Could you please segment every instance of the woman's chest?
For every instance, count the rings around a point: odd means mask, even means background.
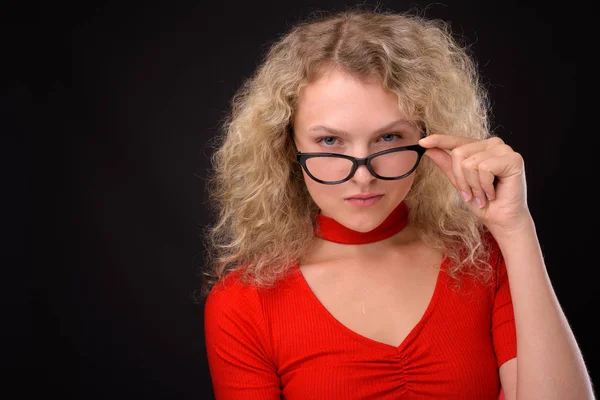
[[[274,335],[277,367],[277,372],[281,380],[282,391],[285,399],[325,399],[342,398],[350,400],[357,399],[414,399],[434,398],[457,399],[497,399],[499,391],[498,369],[490,329],[489,314],[482,303],[466,313],[446,306],[442,298],[438,298],[438,302],[423,317],[407,335],[399,346],[391,345],[365,337],[338,324],[331,319],[309,308],[304,315],[298,315],[299,324],[291,323],[283,335],[278,332]]]
[[[331,290],[325,292],[326,286],[310,288],[309,280],[300,272],[284,299],[268,301],[266,309],[273,340],[274,359],[286,399],[307,398],[320,399],[331,398],[364,399],[425,398],[469,398],[490,399],[497,398],[499,386],[497,367],[490,327],[491,323],[492,300],[488,291],[475,288],[455,291],[443,269],[432,277],[406,278],[405,284],[426,287],[421,296],[404,296],[409,289],[397,291],[399,285],[365,282],[362,286],[356,281],[327,285]],[[286,321],[276,320],[277,315],[287,314],[294,317]]]
[[[414,259],[393,257],[370,262],[366,260],[349,262],[345,261],[306,265],[299,268],[307,295],[312,299],[314,304],[338,324],[359,335],[371,340],[393,346],[399,346],[425,314],[434,299],[442,258],[441,254],[431,253]]]

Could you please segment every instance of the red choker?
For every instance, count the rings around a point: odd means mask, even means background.
[[[402,201],[380,225],[368,232],[361,232],[355,231],[344,226],[332,218],[318,214],[315,226],[315,236],[325,240],[343,244],[365,244],[379,241],[390,237],[398,233],[408,225],[408,206]]]

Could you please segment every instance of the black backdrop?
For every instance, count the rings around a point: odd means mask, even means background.
[[[268,44],[292,24],[316,10],[330,10],[361,3],[339,1],[212,3],[178,1],[140,4],[121,2],[27,5],[2,15],[8,84],[2,103],[3,125],[6,217],[9,234],[7,260],[21,266],[25,251],[26,267],[8,268],[4,291],[12,322],[3,329],[7,345],[4,374],[23,391],[56,393],[68,398],[212,399],[203,339],[203,308],[189,297],[200,284],[197,269],[202,260],[201,228],[211,221],[205,202],[204,182],[211,152],[209,141],[216,133],[235,89],[252,73]],[[580,232],[591,220],[585,209],[596,201],[584,183],[592,161],[589,146],[574,151],[573,141],[581,135],[576,126],[576,53],[572,47],[578,33],[568,10],[531,5],[512,6],[502,2],[380,2],[383,8],[403,10],[416,5],[429,16],[450,20],[456,33],[471,45],[493,103],[493,126],[497,134],[525,157],[530,202],[552,282],[594,377],[599,370],[590,315],[597,296],[596,282],[590,278],[597,263],[590,255],[591,235]],[[27,297],[16,282],[14,277],[28,284]],[[32,196],[11,196],[28,192],[36,183]]]

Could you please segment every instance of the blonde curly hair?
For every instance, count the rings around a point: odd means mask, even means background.
[[[299,164],[296,160],[290,131],[300,91],[328,68],[337,66],[357,77],[376,77],[382,81],[385,88],[398,96],[400,106],[410,119],[423,122],[428,133],[440,133],[482,139],[490,137],[487,95],[480,82],[475,63],[464,46],[454,38],[448,23],[419,16],[415,14],[357,10],[348,10],[329,15],[321,15],[299,23],[270,47],[260,67],[239,89],[232,99],[232,108],[224,123],[218,146],[211,159],[214,170],[208,182],[209,203],[215,207],[216,222],[205,230],[208,267],[203,269],[204,278],[202,295],[206,296],[214,285],[230,272],[243,269],[242,279],[257,286],[270,286],[289,271],[314,238],[312,225],[319,210],[307,190]],[[465,273],[487,281],[491,276],[484,226],[468,210],[447,178],[431,160],[425,157],[416,172],[414,183],[405,201],[410,208],[409,221],[418,229],[421,239],[433,248],[440,249],[453,261],[448,273],[454,278]]]

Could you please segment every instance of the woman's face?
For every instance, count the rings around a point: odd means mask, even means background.
[[[343,154],[361,158],[386,149],[416,144],[420,138],[420,130],[406,119],[405,115],[399,108],[396,95],[385,90],[380,82],[374,80],[366,83],[339,69],[330,69],[317,80],[309,84],[301,92],[294,122],[294,139],[299,152],[323,152]],[[323,214],[356,231],[367,232],[378,226],[406,196],[414,179],[414,172],[405,178],[398,180],[382,180],[373,176],[365,166],[360,166],[353,177],[344,183],[333,185],[326,185],[315,181],[303,171],[309,193]],[[358,194],[368,194],[377,195],[375,199],[364,201],[351,199]],[[321,174],[336,170],[336,164],[320,164]],[[320,163],[334,163],[334,159],[321,159]]]

